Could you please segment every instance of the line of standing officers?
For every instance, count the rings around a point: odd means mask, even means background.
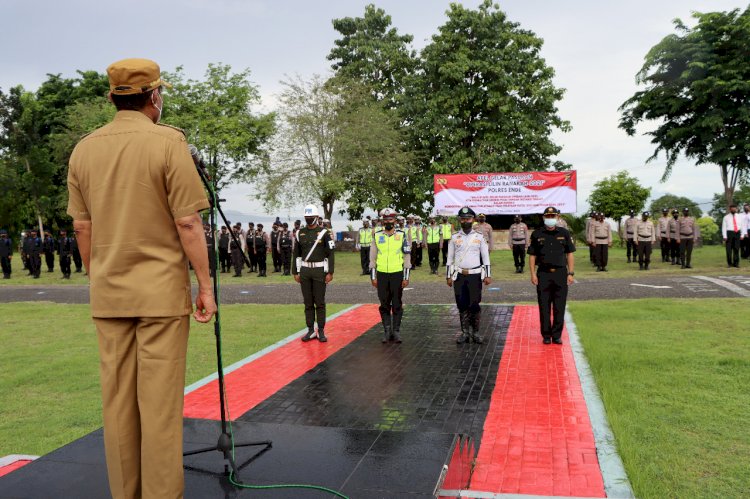
[[[54,272],[55,260],[56,253],[63,279],[70,279],[72,259],[77,273],[82,272],[82,260],[75,237],[69,237],[65,229],[60,230],[58,238],[54,238],[50,231],[45,231],[44,237],[39,237],[36,229],[22,232],[18,248],[21,258],[23,269],[28,271],[28,275],[36,279],[40,277],[43,264],[47,266],[47,272]],[[12,274],[12,258],[14,251],[14,245],[6,230],[0,230],[0,264],[3,274],[3,279],[10,279]]]

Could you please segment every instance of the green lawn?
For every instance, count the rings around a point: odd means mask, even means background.
[[[637,498],[740,498],[750,496],[750,341],[748,322],[748,299],[729,299],[639,300],[598,302],[574,302],[569,304],[603,399],[619,450]]]
[[[0,303],[0,442],[0,457],[10,454],[24,454],[41,455],[84,435],[101,426],[101,413],[96,334],[87,305],[68,305],[44,303]],[[229,365],[305,327],[302,305],[227,305],[222,307],[222,329],[224,365]],[[189,343],[186,382],[190,384],[216,371],[215,343],[212,324],[204,325],[192,321]],[[347,305],[327,305],[329,315],[342,310]]]
[[[743,274],[750,275],[750,262],[743,261],[740,269],[727,269],[724,246],[707,246],[694,249],[692,261],[693,269],[681,269],[677,266],[661,263],[659,249],[654,252],[654,260],[648,272],[639,272],[637,264],[627,264],[625,248],[614,247],[610,249],[608,273],[596,272],[588,260],[588,248],[579,244],[576,256],[577,267],[576,272],[577,279],[595,278],[599,279],[628,277],[634,274],[654,276],[661,275],[683,275],[687,273],[704,275],[735,274]],[[73,284],[86,285],[88,281],[86,275],[73,273],[70,280],[62,280],[58,269],[53,273],[42,272],[39,280],[29,277],[19,268],[20,260],[14,259],[13,263],[14,267],[13,277],[9,280],[0,280],[0,285],[66,285]],[[335,281],[339,283],[367,283],[368,277],[359,275],[361,271],[359,253],[349,252],[336,252]],[[510,251],[495,250],[491,254],[493,276],[496,280],[511,281],[526,281],[529,277],[527,267],[524,275],[514,273],[513,257]],[[273,272],[273,268],[269,258],[268,278],[260,278],[243,270],[242,278],[233,278],[231,273],[220,274],[222,284],[261,284],[294,283],[293,278]],[[424,249],[423,266],[412,273],[412,282],[443,282],[445,268],[440,266],[439,275],[430,275],[427,251]]]

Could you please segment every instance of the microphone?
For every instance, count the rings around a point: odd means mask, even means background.
[[[196,167],[200,172],[206,179],[211,180],[211,176],[209,174],[205,164],[201,156],[199,151],[195,145],[189,143],[189,151],[192,158]]]

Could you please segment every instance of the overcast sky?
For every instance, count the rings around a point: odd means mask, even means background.
[[[168,71],[182,64],[188,77],[201,78],[209,62],[224,62],[236,69],[251,68],[253,82],[259,85],[265,108],[272,109],[284,75],[326,74],[331,64],[326,58],[337,35],[330,22],[334,18],[363,15],[365,4],[372,3],[389,13],[398,32],[414,35],[414,49],[421,49],[444,21],[448,0],[382,0],[373,2],[358,0],[178,0],[111,2],[88,0],[2,0],[0,87],[4,90],[19,83],[34,91],[50,72],[74,77],[76,69],[104,71],[110,62],[127,57],[152,58]],[[572,123],[572,132],[554,136],[563,149],[558,158],[572,164],[579,178],[578,207],[581,213],[587,208],[586,200],[595,182],[625,168],[657,197],[665,192],[704,200],[723,190],[717,166],[695,166],[686,160],[676,166],[671,179],[660,184],[665,159],[644,164],[654,149],[647,137],[629,137],[618,127],[618,107],[637,90],[634,78],[650,48],[673,30],[672,20],[679,17],[688,22],[691,13],[745,8],[748,4],[735,0],[643,0],[617,1],[585,0],[512,0],[499,3],[510,19],[544,39],[542,55],[556,71],[555,84],[568,90],[559,106],[560,115]],[[253,186],[244,185],[225,190],[226,208],[247,213],[258,212],[260,205],[252,200]],[[473,8],[481,1],[468,0],[459,2]]]

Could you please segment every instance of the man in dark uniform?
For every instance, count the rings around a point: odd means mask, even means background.
[[[545,209],[543,213],[545,227],[534,231],[531,236],[530,244],[528,250],[531,275],[531,283],[537,287],[537,293],[542,336],[544,344],[562,344],[561,338],[568,290],[568,286],[574,282],[574,255],[575,247],[570,234],[567,229],[556,227],[557,221],[557,210],[550,206]]]
[[[13,250],[12,243],[5,230],[0,230],[0,265],[2,269],[4,279],[10,279],[11,275],[11,262]]]
[[[60,268],[63,275],[63,279],[70,279],[71,269],[71,250],[72,238],[68,237],[67,232],[65,229],[59,231],[59,236],[57,248],[59,259]]]
[[[258,224],[253,236],[253,250],[255,254],[255,260],[258,271],[257,277],[267,277],[267,254],[271,243],[269,235],[263,231],[263,224]]]
[[[281,264],[280,253],[278,249],[278,237],[280,232],[278,223],[274,222],[272,226],[272,229],[270,234],[272,261],[274,269],[273,273],[280,272],[281,268]]]
[[[249,268],[249,272],[257,272],[257,257],[255,253],[254,243],[255,231],[255,227],[253,222],[249,222],[247,231],[245,236],[246,238],[246,250],[250,263]]]
[[[78,242],[74,233],[73,235],[71,245],[71,255],[76,269],[75,272],[80,274],[82,271],[83,263],[79,249]]]
[[[234,226],[232,230],[235,237],[232,237],[229,242],[229,247],[232,263],[235,273],[232,277],[241,277],[244,264],[242,253],[241,240],[240,227]]]
[[[218,243],[219,261],[222,273],[229,272],[230,264],[229,249],[229,245],[230,235],[228,231],[226,226],[222,226],[218,238]]]
[[[288,223],[284,222],[277,238],[277,250],[280,256],[281,265],[283,269],[283,276],[289,276],[290,274],[292,243],[292,233],[288,227]]]
[[[459,313],[461,329],[461,335],[456,339],[456,343],[468,343],[472,341],[477,344],[484,343],[479,334],[481,315],[481,298],[482,284],[489,285],[491,281],[489,246],[484,234],[478,230],[474,222],[475,211],[468,207],[462,207],[458,214],[460,230],[453,235],[449,244],[446,272],[447,285],[454,288],[455,299]]]
[[[48,230],[44,231],[43,247],[43,251],[48,272],[54,272],[54,259],[56,248],[56,242],[50,231]]]
[[[29,275],[33,276],[35,279],[40,277],[41,267],[42,240],[37,235],[36,230],[31,230],[29,236],[24,243],[24,252],[28,255]]]
[[[317,206],[309,205],[304,208],[304,217],[307,225],[296,233],[295,237],[293,274],[296,282],[300,283],[305,307],[305,317],[308,330],[301,340],[305,342],[310,341],[315,334],[314,324],[317,316],[318,329],[317,334],[320,342],[327,342],[324,331],[326,319],[326,307],[325,298],[326,286],[333,279],[335,242],[332,240],[330,232],[318,225],[320,218]]]
[[[217,259],[216,250],[214,246],[215,242],[213,235],[212,235],[210,226],[207,222],[203,224],[204,231],[204,235],[206,242],[206,248],[209,260],[209,274],[212,278],[217,269],[217,265],[216,263]]]

